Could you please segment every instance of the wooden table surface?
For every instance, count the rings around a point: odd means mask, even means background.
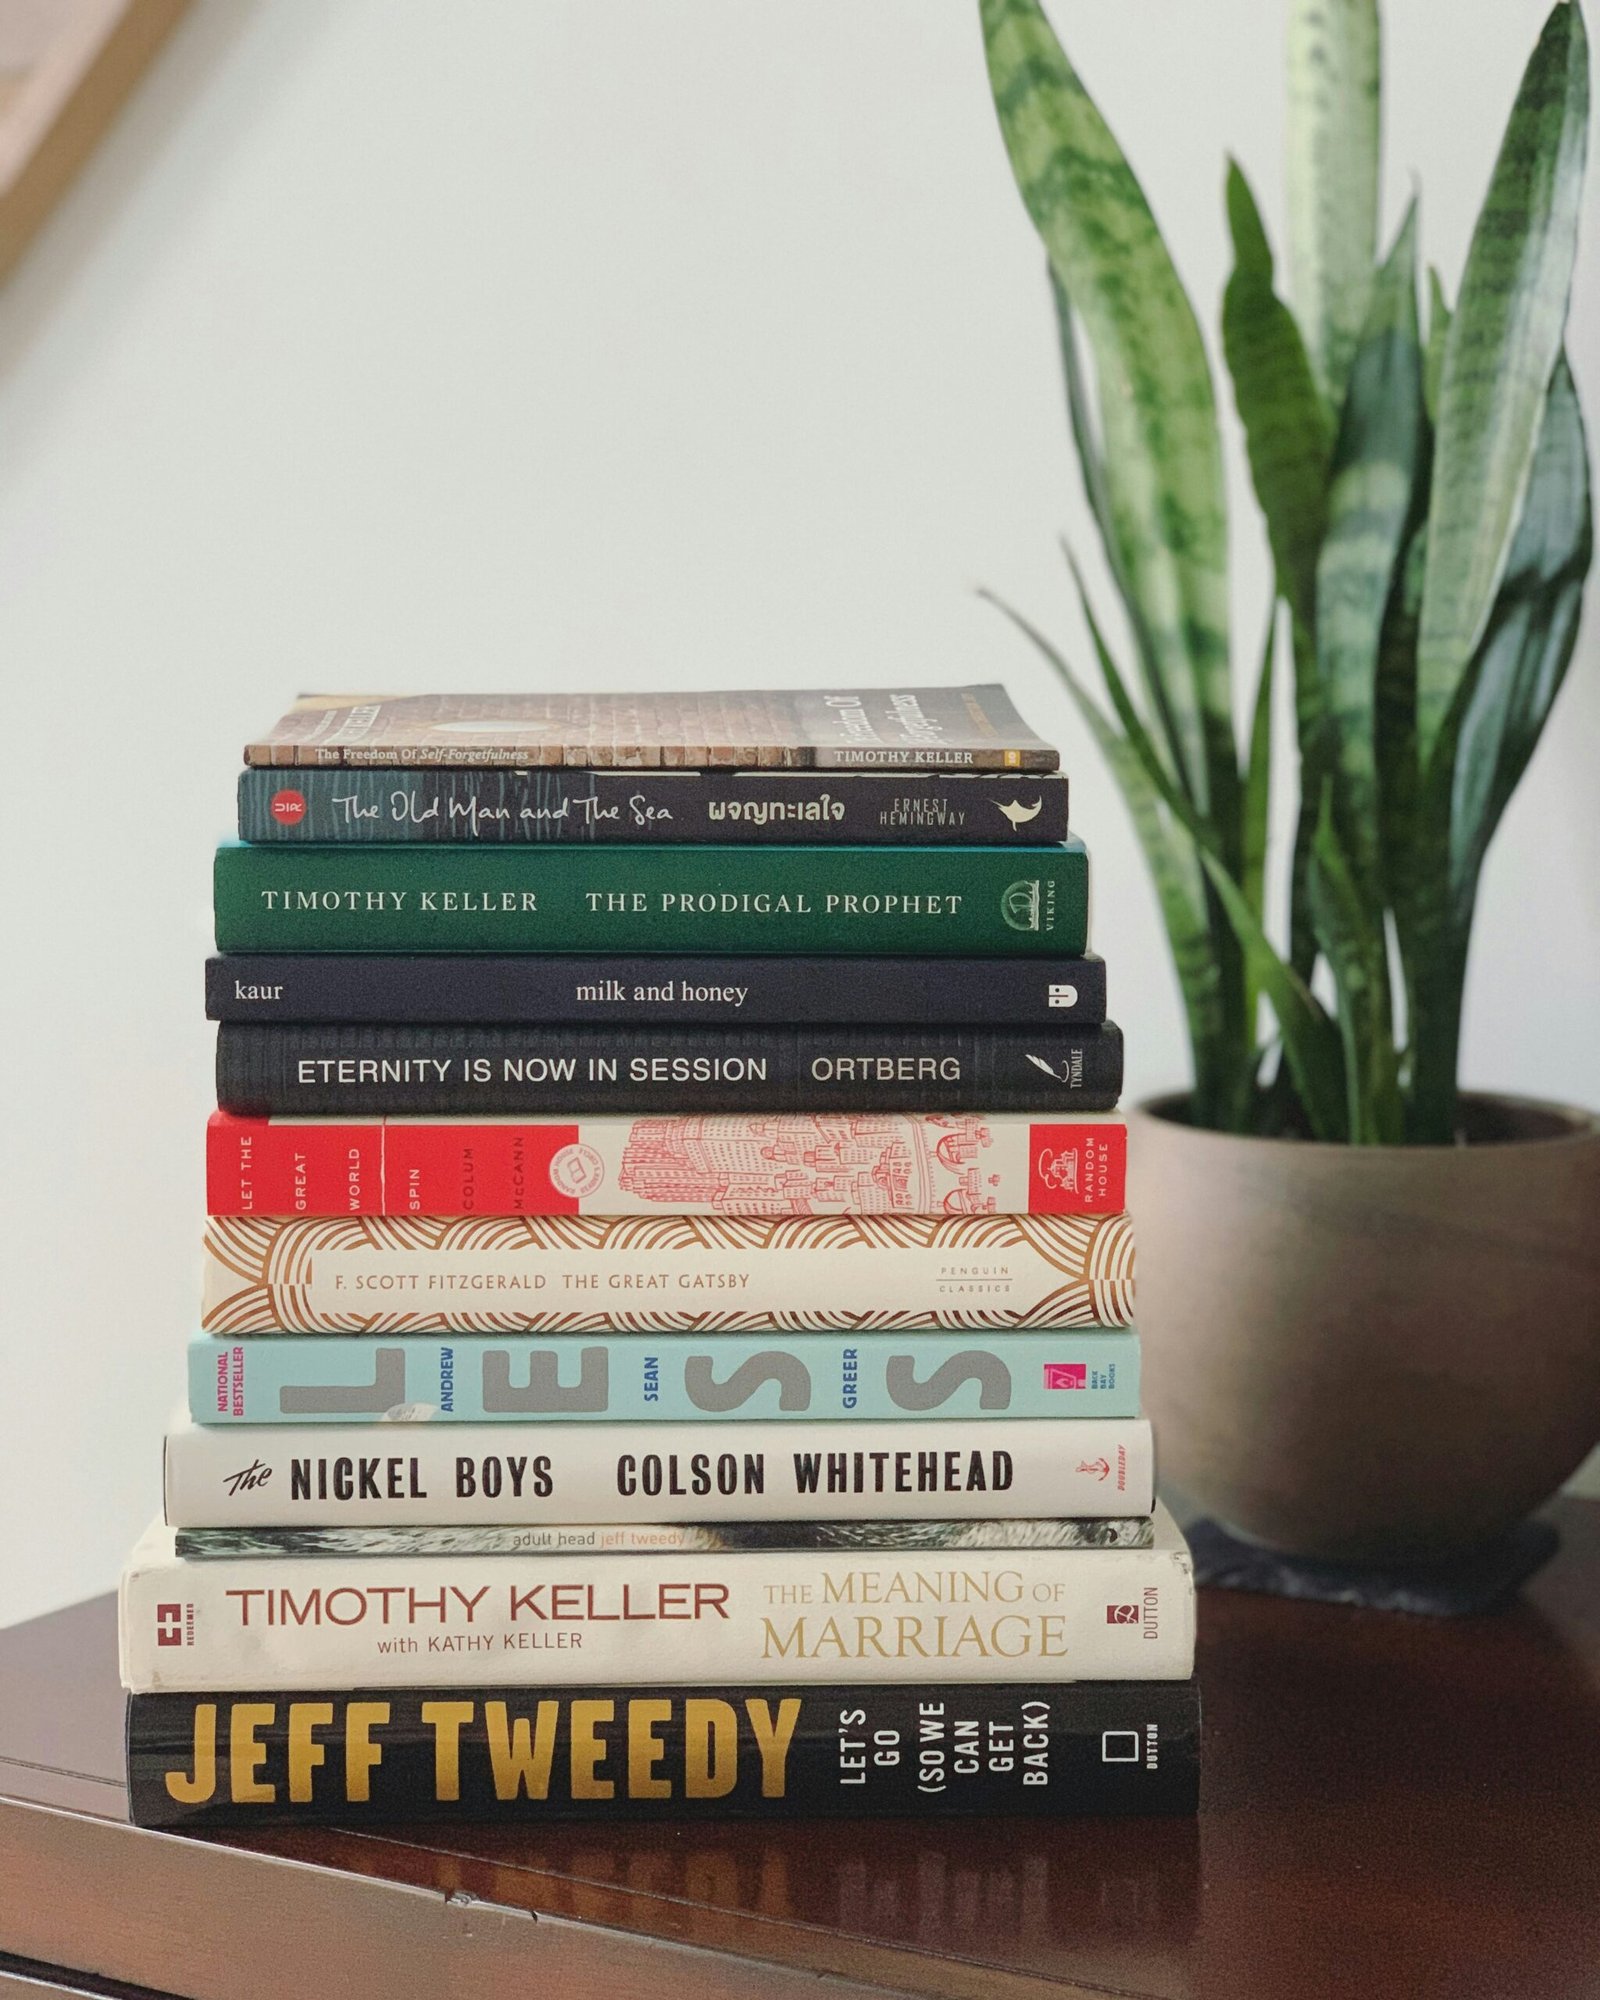
[[[1447,1623],[1220,1593],[1202,1599],[1200,1669],[1207,1707],[1205,1805],[1198,1823],[909,1821],[629,1827],[617,1824],[185,1837],[132,1830],[124,1821],[111,1601],[95,1601],[0,1634],[0,1954],[0,1993],[30,1991],[28,1959],[197,2000],[313,1995],[400,2000],[528,1995],[807,1996],[887,1991],[990,2000],[1069,1994],[1140,2000],[1320,2000],[1320,1996],[1404,1996],[1404,2000],[1600,1996],[1600,1504],[1567,1501],[1556,1510],[1565,1546],[1512,1611]]]

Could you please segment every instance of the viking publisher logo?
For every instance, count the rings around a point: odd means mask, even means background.
[[[192,1633],[192,1616],[186,1615],[192,1609],[180,1603],[158,1603],[155,1607],[156,1645],[160,1648],[185,1646]]]
[[[287,826],[294,826],[302,822],[306,814],[307,806],[304,795],[298,790],[287,788],[278,790],[272,797],[269,807],[270,814],[275,823]]]
[[[1083,1390],[1087,1388],[1087,1365],[1083,1363],[1044,1363],[1044,1385],[1047,1390]]]
[[[1139,1604],[1107,1604],[1106,1609],[1106,1623],[1113,1625],[1138,1625],[1141,1621],[1141,1612]]]

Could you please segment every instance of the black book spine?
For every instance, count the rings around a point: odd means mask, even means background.
[[[762,843],[1040,846],[1067,838],[1067,781],[1062,775],[997,772],[980,776],[922,772],[598,770],[540,767],[523,769],[245,769],[238,787],[239,835],[245,842],[305,845],[331,843]]]
[[[1040,1817],[1191,1814],[1198,1808],[1200,1705],[1194,1682],[567,1689],[545,1694],[522,1687],[132,1695],[126,1720],[131,1820],[142,1827],[189,1827],[333,1823],[351,1827],[405,1820],[518,1821],[997,1815]]]
[[[1105,963],[1093,955],[1072,959],[741,957],[654,955],[414,955],[309,953],[211,956],[206,965],[207,1017],[230,1022],[423,1023],[622,1023],[723,1026],[832,1022],[1075,1026],[1101,1023],[1106,1013]]]
[[[861,1110],[1084,1112],[1114,1108],[1122,1090],[1123,1044],[1117,1027],[1038,1030],[808,1027],[724,1030],[609,1027],[333,1026],[295,1023],[270,1026],[223,1024],[218,1030],[217,1093],[221,1109],[243,1115],[348,1113],[360,1115]]]

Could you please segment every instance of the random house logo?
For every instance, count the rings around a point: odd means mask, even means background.
[[[284,788],[276,792],[271,799],[269,809],[273,822],[286,826],[298,825],[304,820],[307,809],[306,799],[300,791],[290,788]]]

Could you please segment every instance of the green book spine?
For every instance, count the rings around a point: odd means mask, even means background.
[[[643,846],[442,850],[435,846],[282,848],[227,843],[218,849],[215,870],[216,942],[223,952],[645,952],[1017,955],[1082,953],[1087,943],[1087,856],[1080,841],[1033,850],[978,848]]]

